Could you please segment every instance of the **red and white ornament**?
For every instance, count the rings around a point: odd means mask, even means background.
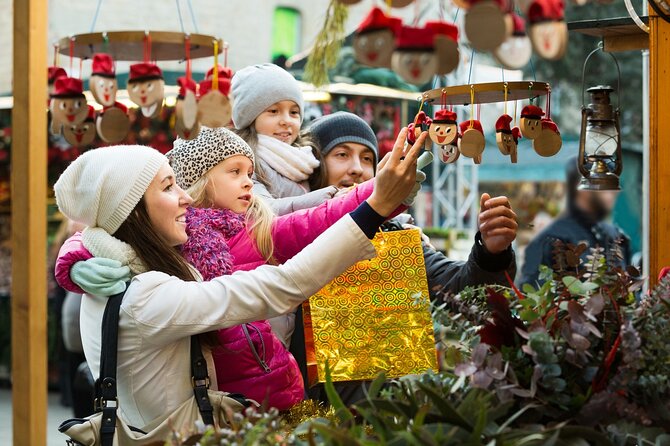
[[[80,147],[89,146],[94,140],[96,135],[95,116],[95,111],[93,106],[88,105],[88,112],[84,121],[80,124],[64,125],[63,128],[63,135],[66,141],[71,145],[75,147]]]
[[[457,115],[455,112],[444,109],[439,109],[436,113],[428,129],[430,139],[436,144],[441,146],[451,144],[455,141],[458,135]]]
[[[533,140],[533,148],[540,156],[549,157],[554,155],[559,152],[562,146],[562,140],[558,126],[550,119],[548,118],[541,121],[541,132],[539,136]]]
[[[396,47],[392,55],[392,69],[406,81],[416,85],[421,85],[427,83],[437,73],[438,67],[438,58],[434,48],[434,31],[430,29],[409,27],[403,26],[400,29],[396,42]]]
[[[402,25],[401,19],[387,16],[380,8],[374,7],[359,26],[353,39],[354,54],[357,61],[368,66],[377,67],[390,68],[392,55],[394,50],[396,37]]]
[[[127,87],[130,100],[139,106],[144,117],[157,117],[161,110],[164,97],[164,82],[162,72],[158,66],[151,63],[144,62],[131,65],[130,70]]]
[[[542,118],[545,114],[543,110],[539,107],[534,105],[527,105],[522,110],[520,116],[520,127],[523,137],[532,140],[540,136],[542,128],[541,123]]]
[[[118,89],[118,85],[115,73],[115,69],[113,60],[110,55],[102,53],[97,53],[93,55],[92,72],[89,82],[89,87],[93,96],[98,103],[106,107],[112,106],[116,101],[116,96]]]
[[[485,148],[485,140],[481,123],[479,120],[474,119],[466,121],[460,123],[461,136],[458,142],[458,146],[460,153],[469,158],[473,158],[476,164],[481,163],[481,156]]]
[[[202,125],[213,128],[226,126],[230,123],[232,116],[232,104],[229,95],[231,86],[232,70],[222,67],[217,67],[217,75],[214,76],[214,69],[210,70],[209,77],[199,83],[199,96],[197,107],[198,112],[197,119]],[[215,82],[217,84],[215,89],[214,87]]]
[[[86,119],[88,112],[88,108],[85,97],[83,93],[83,84],[80,79],[68,77],[60,77],[55,80],[53,92],[51,95],[50,107],[52,122],[52,130],[57,134],[61,132],[62,125],[75,125],[80,124]]]
[[[521,136],[521,130],[517,127],[511,128],[511,123],[513,119],[510,115],[504,114],[499,117],[495,124],[496,132],[496,140],[498,148],[503,155],[510,155],[512,163],[517,163],[517,150],[518,140]]]
[[[460,54],[458,44],[458,28],[454,25],[445,22],[433,21],[429,21],[425,23],[425,28],[434,31],[434,46],[438,61],[437,74],[442,75],[447,74],[456,69],[460,61]]]
[[[510,15],[513,25],[513,29],[512,33],[499,47],[494,50],[493,55],[496,60],[505,68],[510,69],[519,69],[525,66],[530,60],[532,53],[532,44],[529,38],[526,34],[524,20],[519,16],[515,14]]]
[[[564,4],[562,0],[534,0],[528,9],[527,17],[529,25],[529,29],[528,33],[533,46],[534,51],[541,57],[548,60],[557,60],[563,57],[567,48],[568,36],[567,25],[564,20]]]
[[[442,162],[448,164],[456,162],[460,156],[460,152],[458,147],[460,135],[456,133],[456,137],[450,144],[440,145],[439,148],[439,152],[440,158]]]

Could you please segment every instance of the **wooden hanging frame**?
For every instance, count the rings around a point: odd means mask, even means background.
[[[426,102],[432,102],[441,100],[442,95],[446,93],[446,100],[448,105],[470,105],[472,100],[476,104],[493,103],[505,101],[505,94],[508,101],[524,100],[546,95],[550,89],[550,85],[544,82],[526,81],[517,81],[515,82],[500,82],[472,84],[444,87],[427,91],[423,93],[420,99]],[[474,89],[474,100],[471,96]]]
[[[187,37],[190,39],[190,59],[212,57],[216,41],[220,53],[224,46],[223,40],[210,35],[162,31],[113,31],[111,32],[98,32],[74,35],[60,39],[58,47],[61,54],[70,56],[70,43],[74,39],[73,51],[72,56],[82,59],[91,59],[96,52],[102,52],[110,54],[115,61],[138,61],[143,60],[147,32],[151,37],[151,58],[155,61],[178,60],[186,60],[184,43]]]

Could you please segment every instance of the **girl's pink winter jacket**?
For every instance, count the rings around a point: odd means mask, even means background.
[[[222,346],[213,352],[219,389],[231,392],[239,392],[260,402],[267,401],[270,406],[280,409],[287,409],[302,400],[304,392],[302,380],[297,363],[272,332],[269,323],[263,321],[218,331]],[[208,209],[191,209],[187,216],[189,240],[182,248],[185,258],[197,268],[206,280],[237,270],[251,270],[267,262],[258,251],[254,242],[243,227],[243,216],[220,219],[227,211]],[[373,193],[373,179],[359,185],[347,194],[330,200],[314,208],[306,209],[275,218],[272,233],[275,249],[274,258],[281,263],[293,257],[342,216],[352,211]],[[79,288],[69,279],[69,270],[73,264],[91,256],[78,239],[68,240],[69,252],[60,252],[57,264],[57,281],[66,289],[75,291]],[[195,227],[195,220],[200,223]]]

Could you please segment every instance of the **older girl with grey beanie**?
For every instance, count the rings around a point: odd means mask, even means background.
[[[254,193],[268,201],[277,215],[282,215],[301,209],[313,207],[333,197],[338,191],[337,187],[330,186],[315,190],[311,190],[321,182],[320,153],[300,139],[300,128],[303,118],[303,96],[298,82],[285,70],[273,64],[266,63],[249,66],[237,72],[232,78],[233,114],[233,122],[237,132],[253,149],[257,158],[254,180]]]

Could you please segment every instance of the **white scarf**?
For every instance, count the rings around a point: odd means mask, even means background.
[[[133,275],[136,275],[147,271],[146,267],[130,245],[114,237],[101,228],[93,228],[87,227],[82,233],[82,240],[84,247],[94,255],[92,256],[114,259],[129,267]]]
[[[274,138],[264,135],[258,134],[258,145],[256,149],[256,155],[276,171],[287,178],[295,182],[301,182],[307,180],[309,177],[319,165],[319,161],[315,157],[312,152],[312,148],[308,146],[300,147],[292,146]]]

